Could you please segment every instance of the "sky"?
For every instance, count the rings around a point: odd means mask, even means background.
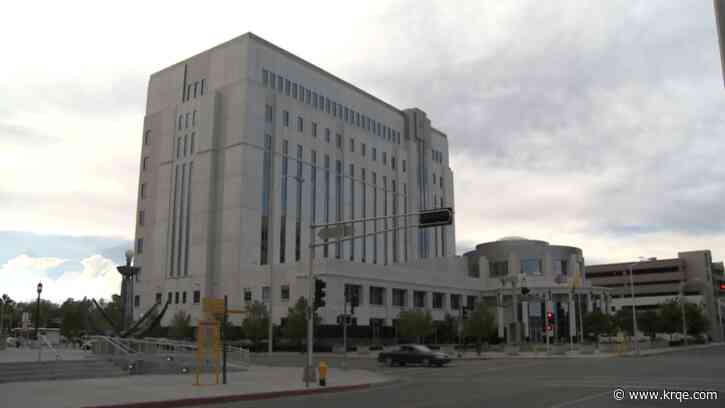
[[[488,1],[369,1],[347,4],[343,1],[273,2],[209,2],[123,2],[111,7],[101,2],[15,2],[5,6],[0,38],[4,38],[0,82],[0,291],[22,300],[34,297],[35,281],[45,278],[48,297],[57,301],[90,293],[108,297],[120,287],[115,267],[133,236],[145,93],[150,74],[246,32],[251,31],[400,108],[420,107],[448,137],[456,203],[456,232],[458,253],[510,234],[583,248],[587,264],[635,260],[640,256],[670,258],[685,250],[710,249],[716,261],[725,258],[725,165],[722,160],[725,149],[725,94],[712,1]]]

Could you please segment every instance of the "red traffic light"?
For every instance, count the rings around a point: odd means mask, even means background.
[[[548,312],[547,315],[547,320],[551,322],[554,321],[554,314],[552,312]]]
[[[725,283],[720,283],[719,287],[720,291],[725,291]]]

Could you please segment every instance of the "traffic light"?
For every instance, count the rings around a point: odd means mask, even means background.
[[[521,287],[521,294],[523,295],[527,295],[530,291],[531,290],[527,287]]]
[[[719,289],[720,293],[725,293],[725,283],[720,283],[719,285]]]
[[[419,228],[424,228],[444,225],[448,225],[452,224],[453,220],[453,212],[452,208],[448,207],[446,208],[442,208],[421,212],[419,215]]]
[[[468,313],[468,309],[467,307],[463,307],[462,310],[462,315],[463,319],[467,319]]]
[[[553,324],[554,320],[554,316],[553,312],[547,312],[547,321],[549,324]]]
[[[355,312],[355,308],[359,306],[359,298],[357,292],[353,292],[351,295],[350,300],[351,310],[351,314],[355,315],[354,314]]]
[[[324,290],[326,288],[326,284],[323,280],[319,279],[315,279],[315,289],[314,304],[314,308],[317,309],[326,306],[325,299],[324,299],[326,294]]]

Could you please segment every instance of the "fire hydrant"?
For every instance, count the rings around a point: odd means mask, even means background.
[[[319,385],[322,386],[326,386],[326,378],[328,369],[328,365],[323,361],[321,361],[318,368],[319,372]]]

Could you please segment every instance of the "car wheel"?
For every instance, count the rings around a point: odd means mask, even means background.
[[[392,358],[391,357],[387,357],[386,359],[385,357],[385,364],[391,367],[394,365],[394,362]]]
[[[422,361],[422,365],[425,366],[430,366],[430,360],[428,358],[424,358]]]

